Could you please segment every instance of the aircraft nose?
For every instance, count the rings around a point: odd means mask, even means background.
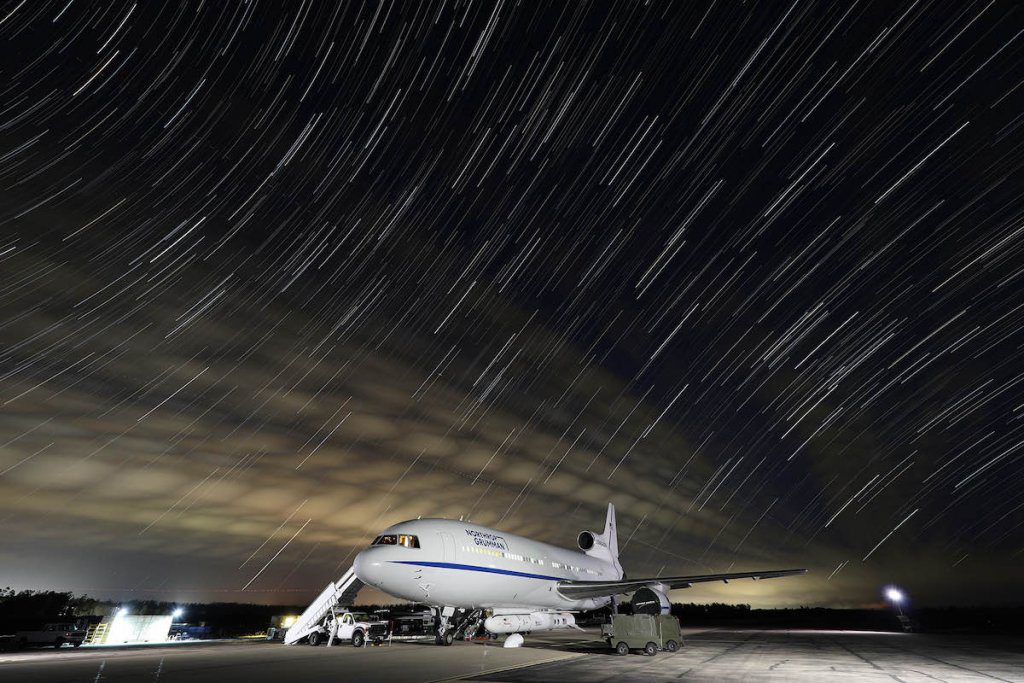
[[[378,573],[374,571],[374,567],[379,564],[368,557],[368,551],[364,550],[356,555],[353,565],[353,571],[358,578],[365,583],[372,585],[377,585],[376,575]]]
[[[364,577],[364,551],[357,554],[354,560],[353,565],[353,570],[357,577],[365,582],[366,580]]]

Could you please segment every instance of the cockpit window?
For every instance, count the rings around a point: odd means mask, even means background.
[[[376,537],[371,545],[400,545],[409,548],[420,548],[418,537],[413,535],[401,534],[398,535],[389,534]]]

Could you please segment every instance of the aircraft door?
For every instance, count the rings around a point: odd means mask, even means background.
[[[455,542],[453,537],[450,533],[444,532],[438,532],[442,546],[442,553],[443,561],[450,562],[455,561]]]

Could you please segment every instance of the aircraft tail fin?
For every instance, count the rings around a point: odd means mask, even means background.
[[[609,503],[607,511],[606,522],[603,533],[598,536],[593,547],[586,551],[586,554],[605,561],[611,563],[621,577],[623,573],[619,559],[615,511],[614,505]]]
[[[609,551],[613,558],[618,559],[618,550],[616,524],[615,509],[613,504],[609,503],[607,511],[606,523],[603,535]]]

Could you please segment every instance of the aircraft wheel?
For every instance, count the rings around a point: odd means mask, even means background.
[[[450,630],[444,634],[443,639],[443,644],[446,646],[451,646],[454,641],[454,633]]]
[[[644,648],[644,654],[648,656],[652,656],[656,654],[658,649],[656,644],[653,642],[648,642]]]
[[[320,644],[321,636],[319,632],[315,631],[309,635],[308,640],[309,645],[313,646],[317,646]]]
[[[622,656],[629,654],[629,649],[628,645],[624,642],[619,641],[615,647],[616,654]]]
[[[665,645],[665,649],[669,652],[676,652],[679,646],[677,642],[673,640],[668,640]]]

